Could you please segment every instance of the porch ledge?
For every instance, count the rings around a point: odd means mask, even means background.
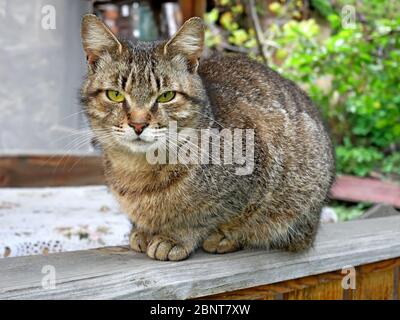
[[[400,257],[400,216],[353,221],[322,226],[313,249],[305,253],[290,253],[278,251],[250,250],[221,255],[208,254],[198,251],[185,261],[177,262],[162,262],[149,259],[146,255],[133,252],[126,247],[108,247],[99,249],[51,254],[47,256],[31,256],[0,259],[0,299],[185,299],[205,296],[268,284],[339,270],[346,266],[355,266]],[[54,289],[43,289],[42,281],[46,274],[42,272],[44,266],[54,266],[56,274],[56,285]]]

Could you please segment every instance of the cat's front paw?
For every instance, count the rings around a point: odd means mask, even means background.
[[[147,255],[151,258],[164,261],[168,260],[173,261],[177,261],[186,259],[190,253],[185,247],[170,239],[166,237],[160,236],[154,236],[148,245],[147,250]]]
[[[226,238],[225,235],[219,232],[215,232],[210,235],[207,239],[205,239],[202,246],[205,251],[211,253],[226,253],[233,252],[241,249],[237,241],[230,239]]]
[[[148,235],[144,232],[137,230],[133,230],[130,235],[129,240],[130,245],[131,249],[132,249],[137,252],[146,252],[148,245],[149,239]]]

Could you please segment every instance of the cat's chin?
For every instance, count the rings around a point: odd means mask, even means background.
[[[135,141],[120,141],[120,145],[121,143],[129,152],[134,153],[146,153],[152,151],[156,149],[158,145],[157,141],[156,141],[155,141],[133,140]]]

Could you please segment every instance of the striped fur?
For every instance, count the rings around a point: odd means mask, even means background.
[[[103,150],[105,171],[108,185],[133,223],[131,247],[157,260],[183,260],[200,245],[208,252],[223,253],[245,248],[281,248],[293,251],[307,249],[312,245],[318,226],[320,212],[334,177],[334,161],[331,142],[314,105],[302,90],[267,67],[240,55],[213,55],[198,62],[203,46],[203,26],[200,18],[194,18],[185,23],[176,36],[167,42],[130,43],[119,40],[110,41],[109,33],[94,16],[84,16],[82,36],[87,55],[91,57],[88,61],[88,75],[82,87],[82,102],[94,133]],[[168,127],[169,120],[177,121],[179,128],[251,128],[255,130],[254,170],[250,175],[237,176],[233,165],[186,165],[178,164],[150,165],[145,156],[146,148],[132,147],[120,137],[128,131],[127,122],[131,114],[143,116],[149,123],[149,130],[155,134]],[[108,88],[125,93],[126,101],[117,105],[107,100],[104,93]],[[168,90],[178,91],[173,102],[163,105],[154,102],[157,96]],[[98,42],[102,36],[106,38],[104,43]]]

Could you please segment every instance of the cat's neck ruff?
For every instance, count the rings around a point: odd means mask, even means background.
[[[117,149],[112,149],[110,150],[105,150],[104,153],[105,159],[110,162],[112,168],[118,168],[118,171],[122,171],[128,174],[138,174],[142,175],[148,173],[153,175],[158,172],[164,172],[162,173],[172,172],[175,174],[179,172],[185,173],[189,168],[189,166],[178,164],[150,164],[146,157],[146,153],[135,153],[123,150]]]

